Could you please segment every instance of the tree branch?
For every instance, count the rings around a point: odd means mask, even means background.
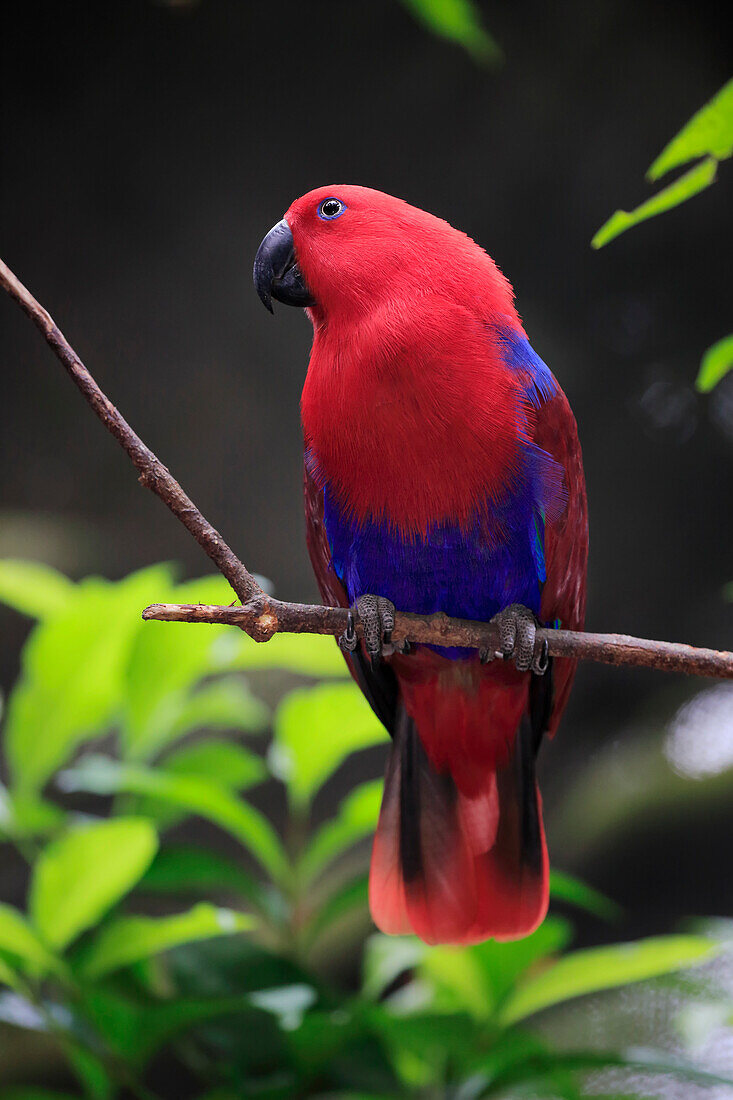
[[[648,640],[625,635],[578,632],[560,629],[538,628],[536,636],[538,645],[547,640],[549,655],[616,665],[628,665],[703,676],[733,679],[733,653],[693,647],[684,644]],[[257,601],[240,607],[197,605],[154,604],[144,610],[143,619],[175,622],[232,624],[255,636],[255,632],[307,633],[340,635],[347,627],[347,609],[288,603],[270,599],[265,617]],[[393,640],[398,643],[406,639],[412,642],[493,650],[498,649],[498,630],[493,624],[452,618],[440,612],[426,616],[396,612]]]
[[[99,419],[125,450],[139,472],[139,480],[168,506],[208,555],[242,601],[243,607],[223,607],[156,604],[144,609],[144,619],[196,623],[224,623],[237,626],[257,641],[267,641],[277,632],[340,635],[347,626],[347,609],[282,602],[267,595],[213,526],[204,517],[163,464],[140,439],[100,388],[47,312],[0,259],[0,283],[37,326]],[[586,633],[542,628],[537,631],[538,643],[546,642],[551,656],[594,661],[615,665],[632,665],[713,677],[733,679],[733,653],[694,648],[683,644],[645,640],[622,635]],[[441,613],[425,616],[397,612],[393,638],[398,642],[407,639],[414,643],[496,649],[499,643],[496,628],[490,624],[450,618]]]

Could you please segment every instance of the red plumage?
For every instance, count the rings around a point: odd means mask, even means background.
[[[510,536],[505,503],[521,488],[522,462],[532,447],[550,456],[562,473],[561,501],[543,510],[545,579],[541,591],[540,619],[576,630],[583,626],[587,545],[587,515],[581,455],[573,413],[556,382],[540,402],[529,397],[530,367],[509,369],[501,333],[524,339],[509,283],[479,245],[441,220],[383,194],[354,186],[321,188],[296,201],[287,213],[299,265],[316,303],[309,310],[315,337],[301,406],[305,438],[312,460],[305,484],[308,546],[323,599],[346,606],[350,599],[324,523],[324,485],[342,513],[357,524],[382,523],[406,542],[427,537],[443,522],[467,527],[482,509],[481,544],[500,548]],[[576,670],[573,661],[555,663],[552,698],[542,696],[537,677],[498,661],[482,666],[477,656],[459,659],[422,646],[414,654],[389,658],[387,673],[377,682],[359,655],[348,663],[381,717],[391,706],[393,742],[372,862],[370,897],[375,922],[386,932],[414,931],[428,942],[472,943],[489,937],[511,938],[529,933],[545,916],[548,894],[548,861],[533,767],[535,742],[556,730]],[[319,204],[333,194],[349,211],[334,224],[318,219]],[[395,684],[396,701],[381,699]],[[448,596],[441,609],[453,614]]]

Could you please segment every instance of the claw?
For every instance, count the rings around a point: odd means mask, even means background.
[[[531,668],[536,675],[545,675],[549,666],[549,646],[546,637],[542,642],[539,653],[534,659]]]
[[[338,643],[341,649],[347,652],[354,652],[358,643],[355,627],[354,615],[352,609],[349,609],[347,619],[347,626],[345,631],[338,639]]]
[[[535,654],[537,622],[535,615],[527,608],[520,604],[512,604],[493,617],[491,621],[499,627],[499,649],[495,656],[501,656],[505,660],[513,660],[518,671],[530,671],[541,676],[548,670],[549,658],[547,642],[543,642],[539,653]],[[480,658],[483,664],[493,659],[488,650],[480,650]]]
[[[395,623],[395,608],[393,603],[388,599],[371,594],[365,594],[357,599],[353,607],[361,622],[365,647],[373,665],[377,665],[383,656],[388,656],[395,652],[391,639]]]

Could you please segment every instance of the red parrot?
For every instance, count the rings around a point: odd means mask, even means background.
[[[573,413],[554,376],[530,346],[515,307],[512,287],[483,248],[445,221],[386,194],[353,184],[316,189],[296,200],[260,245],[254,265],[255,288],[270,311],[271,299],[305,308],[315,333],[301,403],[305,450],[305,506],[309,552],[322,596],[330,604],[350,606],[363,625],[363,642],[350,629],[341,641],[352,674],[392,738],[370,871],[370,906],[375,923],[386,933],[414,932],[427,943],[469,943],[526,936],[547,914],[549,868],[534,762],[543,736],[554,734],[576,671],[572,661],[553,661],[535,647],[536,624],[583,628],[587,551],[587,508],[581,452]],[[398,649],[390,642],[395,610],[496,621],[502,646],[498,653],[420,645]]]

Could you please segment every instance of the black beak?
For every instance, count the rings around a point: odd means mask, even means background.
[[[283,219],[272,228],[263,240],[257,252],[254,263],[253,276],[255,288],[265,307],[272,313],[272,298],[289,305],[303,307],[315,304],[313,298],[305,284],[303,277],[296,261],[292,234],[288,223]]]

